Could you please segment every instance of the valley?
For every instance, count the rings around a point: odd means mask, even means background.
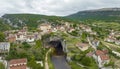
[[[120,12],[119,8],[113,8],[109,9],[105,9],[81,11],[75,14],[70,14],[72,15],[62,17],[58,16],[51,16],[36,14],[7,14],[3,15],[0,19],[0,69],[7,69],[16,67],[25,67],[25,69],[118,69],[120,68],[119,64],[120,64],[120,24],[119,18]],[[20,63],[24,63],[21,66]],[[15,62],[17,62],[16,65],[15,67]]]

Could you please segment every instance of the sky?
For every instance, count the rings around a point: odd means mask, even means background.
[[[115,7],[120,8],[120,0],[0,0],[0,16],[4,15],[5,14],[23,13],[39,14],[46,15],[64,16],[69,15],[75,13],[79,11],[94,9],[107,8],[113,8]]]

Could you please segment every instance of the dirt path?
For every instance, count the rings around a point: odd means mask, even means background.
[[[45,60],[45,69],[49,69],[48,60],[48,53],[52,50],[50,49],[49,49],[46,54],[45,57],[46,55]]]

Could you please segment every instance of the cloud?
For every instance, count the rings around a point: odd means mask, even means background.
[[[52,15],[63,16],[71,14],[79,11],[93,9],[105,8],[112,7],[120,7],[120,0],[0,0],[0,15],[2,15],[8,13],[32,13],[37,14]]]

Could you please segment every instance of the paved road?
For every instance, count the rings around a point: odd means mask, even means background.
[[[71,69],[69,65],[67,63],[64,56],[52,56],[52,61],[54,65],[55,69]]]
[[[89,43],[90,47],[91,45],[94,50],[95,48],[95,52],[97,50],[95,46],[94,47],[90,40],[88,36],[87,39]]]

